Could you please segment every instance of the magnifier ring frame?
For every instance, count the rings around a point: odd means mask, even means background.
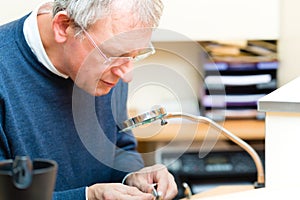
[[[148,112],[146,112],[142,114],[127,120],[123,122],[123,129],[122,131],[130,130],[131,129],[141,125],[150,123],[158,119],[163,119],[163,117],[167,115],[167,114],[164,108],[162,107],[160,107],[158,108]]]

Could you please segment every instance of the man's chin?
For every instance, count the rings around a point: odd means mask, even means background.
[[[111,90],[111,88],[107,88],[105,89],[101,88],[97,88],[92,95],[96,96],[100,96],[107,95]]]
[[[108,87],[102,84],[101,85],[101,81],[100,83],[99,81],[97,85],[93,85],[96,87],[91,86],[93,87],[88,87],[88,84],[83,84],[81,85],[77,83],[78,88],[79,87],[87,93],[93,96],[101,96],[106,95],[110,92],[113,87]]]

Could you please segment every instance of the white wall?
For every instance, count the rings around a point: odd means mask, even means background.
[[[279,86],[281,86],[295,78],[300,76],[300,23],[299,25],[300,18],[300,14],[299,10],[300,6],[300,0],[281,0],[281,6],[280,28],[279,47],[278,45],[279,51],[279,57],[281,62],[278,74]]]
[[[161,42],[153,43],[156,49],[156,53],[150,57],[136,64],[133,71],[134,77],[129,85],[128,106],[131,110],[141,113],[152,109],[154,105],[160,105],[166,108],[167,112],[183,112],[198,115],[200,114],[198,99],[200,90],[202,87],[203,77],[203,71],[200,66],[202,62],[200,58],[203,53],[201,46],[195,42],[190,41],[188,42]]]
[[[197,41],[204,40],[213,40],[217,38],[220,40],[233,39],[277,39],[279,31],[279,0],[162,0],[165,5],[164,13],[161,20],[160,27],[161,28],[169,29],[185,35],[190,38]],[[163,38],[171,40],[174,38]]]
[[[1,12],[0,19],[0,24],[16,19],[26,14],[36,7],[35,6],[42,2],[46,1],[44,0],[1,0],[0,3],[0,14]]]

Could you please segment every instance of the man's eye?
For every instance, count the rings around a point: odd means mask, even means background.
[[[128,57],[129,53],[122,53],[117,56],[119,57]]]
[[[117,52],[119,53],[115,52],[113,53],[108,53],[106,54],[110,57],[131,57],[131,54],[133,54],[129,52],[123,53],[125,52]]]
[[[134,58],[135,57],[137,53],[135,52],[128,52],[123,54],[119,57],[130,57]]]

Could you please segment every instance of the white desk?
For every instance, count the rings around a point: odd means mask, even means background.
[[[300,92],[300,77],[299,77],[262,98],[258,101],[258,110],[266,112],[265,127],[266,128],[265,133],[266,165],[266,187],[279,188],[283,188],[297,186],[299,187],[300,183],[300,164],[299,160],[300,146]]]

